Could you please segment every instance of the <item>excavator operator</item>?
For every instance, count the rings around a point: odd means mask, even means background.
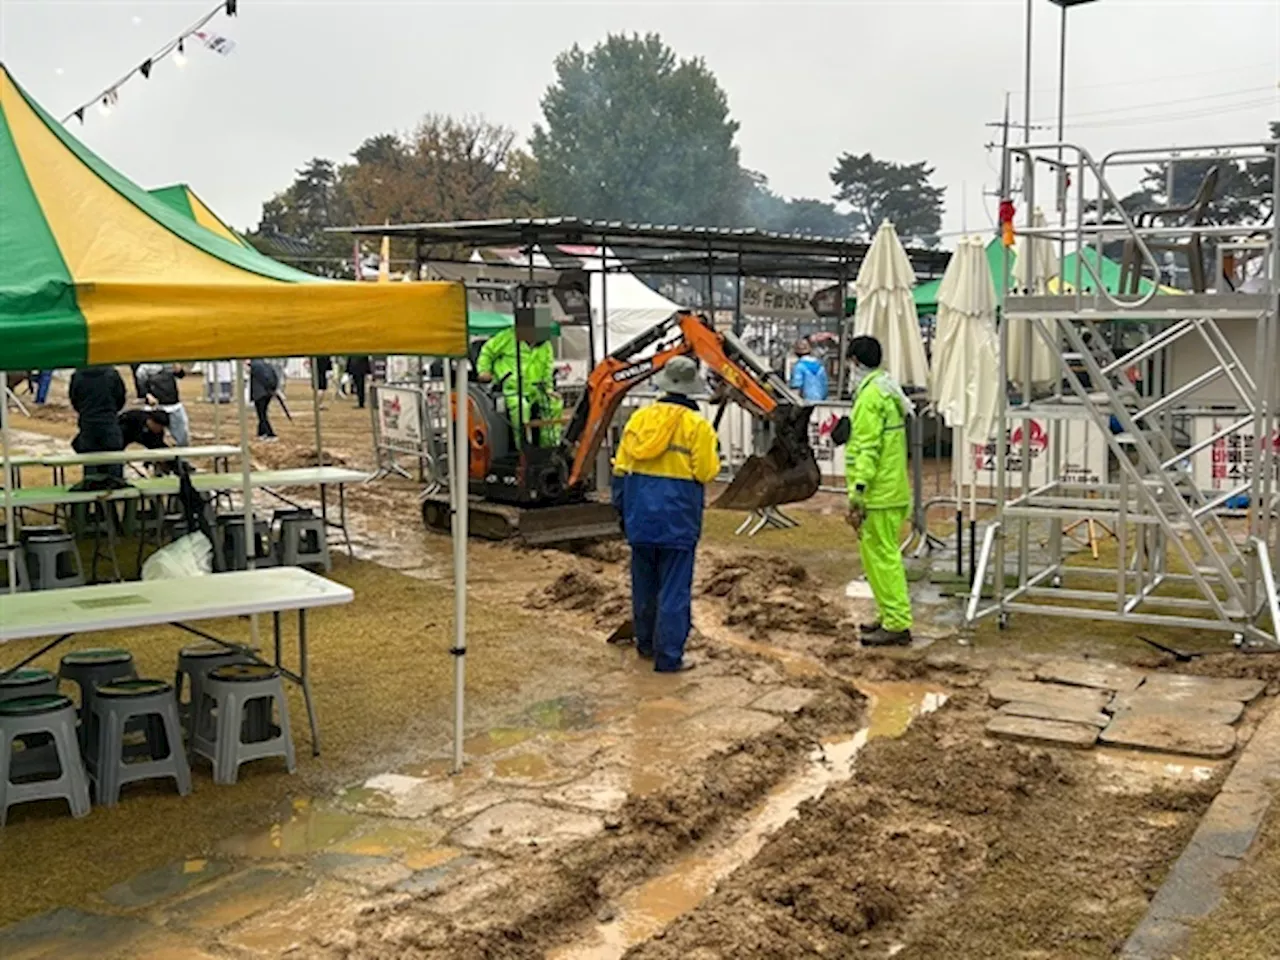
[[[516,323],[491,337],[482,347],[477,364],[478,379],[484,383],[497,382],[502,389],[508,417],[511,421],[517,447],[523,447],[526,425],[532,420],[557,420],[563,415],[563,402],[554,389],[555,358],[549,338],[551,329],[537,325],[518,313]],[[537,431],[538,446],[554,447],[560,440],[560,426],[544,426]]]

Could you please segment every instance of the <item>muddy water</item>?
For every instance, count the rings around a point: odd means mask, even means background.
[[[809,762],[799,774],[775,788],[732,837],[711,850],[697,850],[676,861],[669,869],[621,895],[612,921],[595,926],[578,941],[547,953],[550,960],[616,960],[632,947],[654,936],[680,916],[694,909],[712,893],[717,883],[757,854],[770,835],[796,816],[801,804],[820,795],[828,786],[850,779],[857,754],[871,738],[900,736],[915,718],[938,709],[947,699],[943,689],[928,684],[888,682],[867,685],[861,689],[869,698],[868,725],[850,737],[825,743],[810,755]]]

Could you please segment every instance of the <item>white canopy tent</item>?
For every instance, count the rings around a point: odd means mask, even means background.
[[[878,230],[855,281],[857,303],[854,321],[854,335],[870,335],[880,341],[884,356],[883,367],[903,386],[928,387],[929,371],[913,295],[916,278],[906,253],[891,222],[885,221]]]

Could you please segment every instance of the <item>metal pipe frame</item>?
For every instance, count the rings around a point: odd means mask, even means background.
[[[1280,370],[1280,220],[1278,216],[1269,229],[1268,293],[1259,297],[1201,295],[1187,299],[1163,297],[1164,313],[1151,309],[1158,287],[1137,298],[1120,299],[1107,292],[1091,262],[1078,255],[1072,297],[1043,298],[1020,309],[1008,292],[1009,257],[1000,291],[1000,378],[1008,383],[1009,321],[1027,323],[1057,357],[1060,374],[1054,397],[1061,410],[1044,408],[1023,386],[1024,403],[1014,406],[1003,395],[997,418],[997,487],[1004,492],[1010,424],[1028,417],[1086,419],[1099,427],[1120,468],[1118,482],[1084,486],[1062,478],[1060,457],[1050,457],[1050,476],[1032,488],[1024,431],[1020,492],[998,499],[995,520],[986,530],[965,617],[967,624],[996,613],[1003,624],[1013,612],[1223,631],[1275,649],[1280,643],[1280,605],[1275,574],[1280,546],[1280,524],[1274,515],[1280,499],[1273,473],[1280,453],[1267,438],[1277,435],[1280,376],[1252,377],[1218,323],[1234,320],[1257,323],[1258,371]],[[1010,196],[1009,176],[1015,157],[1024,160],[1027,237],[1052,237],[1080,252],[1087,244],[1099,251],[1107,237],[1131,238],[1156,279],[1160,271],[1144,239],[1165,236],[1259,236],[1252,225],[1137,229],[1106,182],[1105,169],[1193,159],[1271,159],[1278,183],[1272,202],[1280,210],[1280,141],[1178,150],[1112,151],[1098,164],[1085,149],[1067,143],[1006,147],[1002,161],[1002,196]],[[1081,197],[1086,171],[1097,179],[1098,215],[1116,213],[1119,223],[1084,224],[1082,204],[1077,204],[1074,227],[1031,227],[1036,167],[1041,162],[1058,176],[1069,164],[1038,155],[1050,152],[1074,153]],[[1205,496],[1181,464],[1218,442],[1251,429],[1258,439],[1249,483]],[[1116,518],[1118,547],[1116,568],[1064,566],[1051,531],[1067,516]],[[1205,344],[1215,365],[1177,388],[1138,392],[1123,378],[1123,370],[1143,361],[1164,369],[1170,346],[1194,330]],[[1195,413],[1178,405],[1220,377],[1227,379],[1238,401],[1228,409],[1203,412],[1232,418],[1229,425],[1179,451],[1171,436],[1171,419]],[[1142,319],[1175,321],[1136,350],[1118,359],[1105,344],[1095,355],[1080,334],[1100,320],[1135,321]],[[1222,522],[1228,500],[1249,493],[1248,536],[1242,545],[1231,538]],[[1031,564],[1030,524],[1042,522],[1050,532],[1050,562]],[[1006,592],[1005,544],[1011,531],[1017,544],[1017,588]],[[1061,587],[1066,577],[1115,580],[1113,591]],[[1168,597],[1158,591],[1172,584],[1195,585],[1198,597]],[[1093,281],[1092,310],[1086,312],[1081,280],[1086,271]],[[1062,342],[1089,377],[1088,390],[1059,347]],[[1170,572],[1166,565],[1171,547],[1188,572]],[[1055,598],[1100,605],[1081,608],[1037,601]],[[1065,382],[1079,405],[1065,407],[1061,387]],[[1106,500],[1075,498],[1074,491],[1112,495]],[[1123,437],[1110,433],[1110,417],[1120,420]],[[981,603],[989,574],[993,602]],[[1161,608],[1201,614],[1194,616],[1158,612]],[[1269,616],[1271,633],[1261,627]]]

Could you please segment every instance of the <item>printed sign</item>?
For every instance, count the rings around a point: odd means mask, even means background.
[[[377,410],[379,430],[382,443],[416,448],[421,444],[422,432],[419,404],[420,396],[417,390],[379,386]]]
[[[1250,426],[1216,440],[1211,446],[1195,455],[1192,466],[1194,480],[1201,490],[1228,491],[1248,484],[1254,476],[1254,465],[1261,461],[1265,450],[1262,442],[1254,433]],[[1200,444],[1238,420],[1239,416],[1195,417],[1193,432],[1193,443]],[[1280,429],[1271,437],[1272,457],[1272,478],[1280,481]]]
[[[809,425],[809,437],[820,472],[826,481],[835,480],[843,483],[845,472],[845,446],[835,444],[832,438],[833,431],[842,417],[849,416],[849,404],[815,404]]]
[[[1065,482],[1088,485],[1100,485],[1106,476],[1107,444],[1099,428],[1093,422],[1076,419],[1060,419],[1057,430],[1063,445],[1060,474]],[[1030,482],[1034,487],[1048,483],[1053,456],[1054,431],[1049,420],[1028,419],[1010,428],[1005,462],[1006,490],[1021,489],[1023,467],[1022,448],[1025,430],[1030,462]],[[993,437],[982,443],[957,444],[956,449],[966,452],[953,460],[953,473],[958,469],[958,482],[965,486],[976,483],[978,487],[995,488],[999,444]]]

